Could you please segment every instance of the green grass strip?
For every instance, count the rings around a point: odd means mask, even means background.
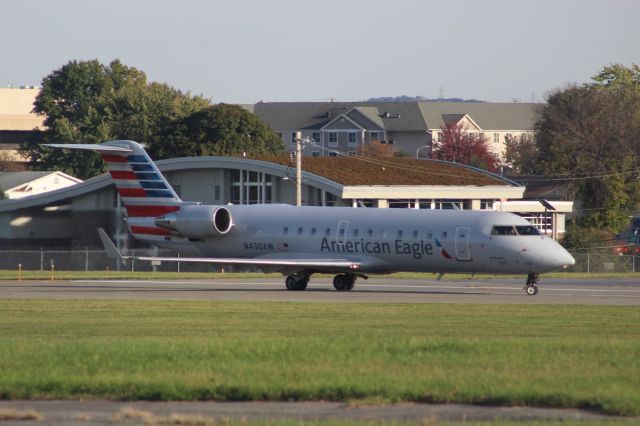
[[[451,402],[479,404],[593,408],[612,414],[640,415],[640,311],[635,307],[588,306],[413,304],[333,304],[184,301],[62,300],[0,300],[0,397],[5,399],[28,398],[104,398],[128,400],[356,400]]]

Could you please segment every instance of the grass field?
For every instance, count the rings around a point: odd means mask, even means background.
[[[168,400],[342,400],[454,402],[482,404],[596,408],[612,414],[640,415],[640,311],[635,307],[420,304],[410,305],[170,301],[30,300],[0,300],[0,397],[5,399],[28,398],[98,398]]]

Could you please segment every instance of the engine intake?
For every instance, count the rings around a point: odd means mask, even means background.
[[[189,205],[183,207],[175,214],[162,217],[155,220],[157,226],[169,229],[189,238],[201,238],[224,235],[228,233],[234,225],[230,211],[226,207],[213,206]]]

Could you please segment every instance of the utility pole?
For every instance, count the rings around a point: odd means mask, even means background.
[[[296,206],[301,206],[302,196],[302,141],[303,143],[301,132],[296,132],[296,194]]]

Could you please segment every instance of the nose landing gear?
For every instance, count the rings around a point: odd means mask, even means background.
[[[539,290],[537,286],[541,285],[541,281],[539,279],[539,274],[535,273],[530,273],[528,276],[524,289],[527,295],[532,296],[537,295]]]

